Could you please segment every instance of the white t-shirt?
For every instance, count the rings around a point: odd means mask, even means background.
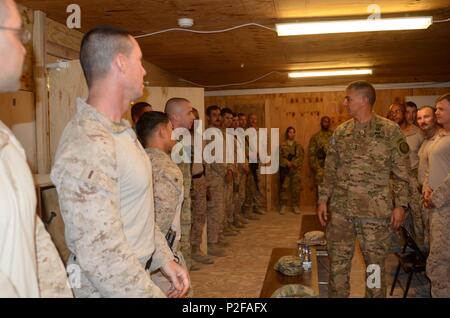
[[[132,250],[139,259],[145,263],[155,250],[154,227],[155,227],[152,176],[152,168],[151,163],[143,149],[136,138],[133,130],[130,128],[120,133],[113,135],[116,145],[117,164],[119,171],[120,203],[120,210],[124,227],[124,232]]]
[[[31,172],[27,164],[24,150],[8,128],[0,120],[0,279],[0,297],[10,297],[13,287],[18,297],[39,297],[39,289],[37,277],[37,270],[35,246],[35,236],[36,196]]]

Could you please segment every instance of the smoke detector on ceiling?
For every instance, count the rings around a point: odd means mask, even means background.
[[[181,18],[179,19],[178,20],[178,25],[183,28],[189,28],[193,26],[194,24],[194,20],[190,18]]]

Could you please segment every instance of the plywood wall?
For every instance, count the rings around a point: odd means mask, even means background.
[[[320,118],[326,114],[332,118],[332,129],[336,128],[339,124],[348,119],[348,115],[342,105],[344,92],[315,92],[309,93],[268,94],[237,96],[205,97],[205,106],[216,104],[229,107],[240,112],[249,113],[257,111],[258,121],[268,128],[279,128],[281,143],[285,130],[290,126],[296,127],[296,140],[304,147],[307,159],[309,141],[312,135],[320,130]],[[449,92],[450,88],[421,88],[419,89],[389,89],[377,91],[377,99],[374,110],[379,114],[385,116],[391,103],[395,101],[404,102],[405,96],[424,95],[439,95]],[[306,159],[301,171],[302,181],[301,205],[312,206],[316,201],[316,192],[312,174],[307,160]],[[278,205],[279,195],[278,175],[266,177],[266,192],[268,196],[268,209],[276,209]]]
[[[0,94],[0,120],[7,126],[8,126],[19,141],[26,152],[27,161],[32,171],[35,172],[37,164],[36,151],[36,142],[34,132],[36,128],[34,105],[34,96],[32,92],[24,91],[20,91],[15,93]]]

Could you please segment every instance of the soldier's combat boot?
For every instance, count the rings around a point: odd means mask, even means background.
[[[296,214],[301,214],[301,212],[299,208],[300,207],[295,206],[293,209],[293,213]]]
[[[200,268],[199,264],[194,261],[192,261],[189,271],[191,272],[195,271],[199,271],[200,269]]]
[[[208,244],[208,254],[212,256],[218,256],[216,257],[225,256],[225,254],[224,250],[220,248],[217,244]]]
[[[266,214],[265,210],[260,207],[255,207],[254,212],[254,213],[262,215]]]
[[[236,228],[241,229],[247,227],[238,219],[237,219],[233,222],[233,226]]]
[[[249,224],[249,222],[245,216],[241,215],[238,216],[239,221],[243,224]]]
[[[193,246],[192,249],[191,258],[195,261],[202,264],[212,264],[214,263],[213,259],[207,256],[201,254],[199,247],[195,246]]]
[[[282,205],[279,211],[280,216],[281,215],[284,215],[286,212],[286,206],[284,205]]]

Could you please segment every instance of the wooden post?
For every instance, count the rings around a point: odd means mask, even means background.
[[[50,152],[48,112],[48,97],[46,73],[46,14],[41,11],[34,11],[33,39],[34,63],[35,89],[36,121],[37,162],[37,169],[39,174],[49,174],[51,167],[50,156]]]

